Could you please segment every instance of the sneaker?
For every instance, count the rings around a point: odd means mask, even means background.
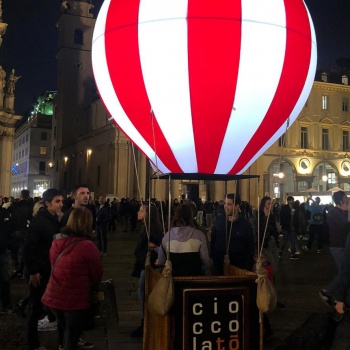
[[[301,255],[301,251],[297,251],[296,250],[295,255]]]
[[[309,250],[311,249],[306,246],[302,246],[302,249],[306,251],[311,251]]]
[[[291,255],[289,259],[292,260],[299,260],[299,256],[298,258],[295,254],[293,255]]]
[[[317,254],[320,254],[321,253],[321,249],[318,249],[317,252]]]
[[[308,236],[305,236],[301,239],[305,241],[309,240],[309,237]]]
[[[50,322],[48,316],[45,316],[43,319],[38,321],[38,328],[37,328],[39,332],[52,331],[58,330],[57,329],[57,321]]]
[[[81,338],[79,338],[77,345],[78,348],[81,349],[92,349],[94,348],[94,344],[92,343],[90,343],[86,341]]]
[[[319,291],[319,296],[320,296],[322,301],[328,306],[329,306],[333,307],[334,305],[334,304],[332,300],[332,296],[328,294],[327,293],[324,289],[323,289]]]

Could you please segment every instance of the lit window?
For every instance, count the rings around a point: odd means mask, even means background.
[[[327,174],[328,179],[328,183],[331,184],[336,184],[336,174],[333,172]]]
[[[40,147],[40,154],[42,155],[46,155],[46,147]]]
[[[328,96],[324,95],[322,97],[322,108],[323,110],[327,110],[328,108]]]

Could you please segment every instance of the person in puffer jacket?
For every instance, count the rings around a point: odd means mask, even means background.
[[[65,350],[77,349],[77,343],[89,317],[90,299],[90,292],[93,286],[100,283],[103,273],[99,252],[96,246],[91,239],[92,235],[92,222],[93,218],[90,210],[83,208],[75,208],[70,215],[67,224],[59,234],[55,235],[50,252],[50,258],[52,269],[50,278],[45,292],[42,298],[42,302],[53,311],[57,319],[60,342]]]
[[[170,241],[170,260],[172,264],[172,273],[174,277],[179,276],[186,276],[209,275],[211,272],[211,261],[209,257],[206,238],[203,232],[198,229],[193,218],[193,214],[191,208],[186,204],[182,204],[176,207],[175,213],[173,221],[173,226],[170,231],[166,233],[158,250],[158,265],[161,266],[165,264],[166,258],[166,252],[169,247],[169,239]]]

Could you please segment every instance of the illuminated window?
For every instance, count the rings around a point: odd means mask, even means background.
[[[329,144],[328,129],[322,129],[322,149],[324,150],[328,150],[329,148]]]
[[[46,147],[40,147],[40,154],[42,155],[46,155]]]
[[[342,111],[344,112],[348,112],[348,108],[349,100],[348,98],[343,98],[342,105]]]
[[[322,97],[322,108],[323,110],[327,110],[328,108],[328,96],[324,95]]]
[[[307,127],[301,127],[301,148],[306,149],[308,148],[308,134]]]
[[[83,40],[84,38],[83,31],[80,29],[76,29],[74,33],[74,44],[84,45],[82,44],[84,44]]]
[[[343,142],[343,151],[348,151],[349,149],[349,131],[343,131],[343,138],[342,136]]]
[[[336,174],[333,172],[327,174],[328,179],[328,183],[331,184],[336,184]]]

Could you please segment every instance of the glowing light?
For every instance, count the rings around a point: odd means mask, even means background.
[[[312,86],[316,67],[316,40],[312,21],[304,2],[300,0],[229,0],[201,2],[194,0],[165,1],[161,0],[104,0],[95,27],[93,39],[92,58],[95,79],[101,96],[109,112],[119,126],[161,172],[240,174],[284,133],[287,119],[292,123],[303,108]]]

